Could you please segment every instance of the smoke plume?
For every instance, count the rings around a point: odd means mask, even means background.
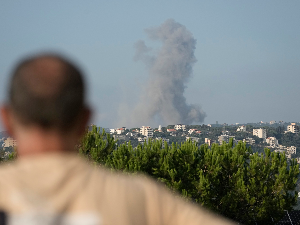
[[[145,30],[150,39],[161,42],[161,47],[151,55],[152,49],[146,46],[145,42],[140,40],[135,44],[136,52],[134,59],[143,61],[146,64],[149,71],[149,77],[146,85],[143,87],[141,97],[133,113],[135,122],[145,124],[153,123],[153,121],[160,122],[164,124],[190,124],[194,122],[203,122],[206,115],[198,105],[191,105],[187,104],[184,92],[188,81],[192,74],[192,68],[196,60],[194,53],[196,41],[191,33],[182,25],[169,18],[160,27]]]

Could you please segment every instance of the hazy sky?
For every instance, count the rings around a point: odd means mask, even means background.
[[[172,19],[186,27],[197,41],[195,55],[197,61],[193,67],[193,73],[186,84],[185,95],[187,104],[199,104],[206,115],[203,123],[240,123],[279,120],[300,122],[299,88],[300,80],[300,1],[296,0],[230,1],[199,0],[179,1],[98,1],[80,1],[74,0],[56,1],[6,0],[0,2],[0,84],[1,101],[4,101],[8,75],[18,59],[29,53],[46,50],[57,51],[69,56],[82,67],[87,76],[89,101],[95,110],[93,122],[99,126],[112,128],[129,125],[120,123],[124,108],[135,107],[139,99],[139,95],[147,83],[148,70],[144,63],[134,61],[135,50],[134,46],[137,41],[144,40],[146,44],[154,49],[160,49],[160,43],[149,39],[144,29],[158,27],[168,19]],[[143,124],[133,124],[129,126],[139,126]],[[158,126],[153,122],[152,126]]]

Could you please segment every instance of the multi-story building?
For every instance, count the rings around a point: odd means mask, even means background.
[[[259,128],[261,129],[253,129],[253,135],[258,137],[261,138],[266,139],[266,129],[265,129]]]
[[[243,142],[247,142],[245,143],[251,145],[255,144],[255,139],[251,138],[247,137],[249,138],[243,139]]]
[[[278,146],[278,140],[274,137],[268,137],[266,140],[266,141],[272,148],[276,148],[274,147]]]
[[[156,140],[161,140],[162,142],[162,148],[166,147],[165,146],[165,141],[168,145],[169,143],[169,139],[158,137],[156,137]]]
[[[140,134],[147,137],[151,137],[149,138],[153,137],[153,129],[149,126],[142,126],[142,128],[140,130]]]
[[[299,127],[300,126],[296,125],[296,123],[291,123],[291,125],[288,125],[287,128],[287,132],[295,133],[299,133]]]
[[[176,124],[174,127],[175,130],[181,130],[185,131],[186,129],[186,125],[182,124]]]
[[[287,154],[296,154],[296,147],[294,146],[289,146],[291,147],[287,147]]]
[[[222,136],[218,136],[218,142],[221,144],[224,142],[228,143],[229,139],[229,135],[220,135]]]
[[[4,142],[2,145],[3,148],[9,147],[13,147],[17,146],[17,141],[10,137],[8,137]]]
[[[212,140],[208,138],[205,138],[205,144],[208,144],[206,145],[211,146],[212,142]]]

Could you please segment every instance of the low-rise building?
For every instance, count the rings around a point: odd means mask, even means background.
[[[110,134],[114,134],[116,131],[116,129],[110,129]]]
[[[245,125],[241,125],[243,126],[239,126],[237,129],[237,132],[246,132],[246,126]]]
[[[178,130],[172,129],[167,129],[167,132],[176,132]]]
[[[120,135],[121,134],[125,131],[126,128],[122,128],[124,127],[116,129],[116,133]]]

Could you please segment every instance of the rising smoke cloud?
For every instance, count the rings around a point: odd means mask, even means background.
[[[194,53],[196,45],[196,41],[191,33],[182,25],[176,22],[172,19],[169,19],[160,26],[156,28],[146,29],[146,32],[149,38],[155,41],[160,41],[163,45],[152,55],[152,49],[146,46],[145,42],[141,40],[135,44],[136,52],[134,59],[143,61],[146,64],[149,71],[149,77],[147,83],[142,90],[141,97],[132,115],[136,124],[153,124],[154,120],[159,121],[166,125],[182,123],[185,124],[191,124],[194,122],[202,123],[206,115],[201,109],[199,105],[191,105],[187,104],[184,92],[187,84],[192,74],[192,68],[196,60]]]

